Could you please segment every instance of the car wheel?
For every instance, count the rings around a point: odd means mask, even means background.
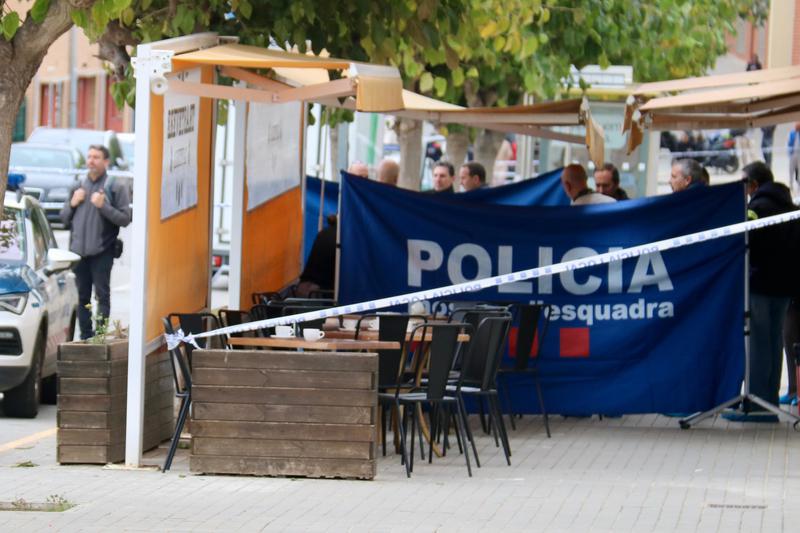
[[[41,367],[45,342],[43,333],[40,333],[36,341],[33,356],[33,364],[24,382],[13,389],[7,391],[4,395],[3,405],[5,414],[10,417],[27,418],[34,418],[38,414],[38,410],[41,394]]]

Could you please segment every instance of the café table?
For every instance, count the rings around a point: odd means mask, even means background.
[[[347,329],[334,329],[325,331],[325,339],[354,339],[355,335],[355,330]],[[360,329],[358,340],[371,341],[375,341],[379,340],[379,331],[374,329]],[[458,342],[468,342],[470,339],[470,335],[462,332],[458,337]],[[422,330],[417,330],[414,336],[414,341],[419,341],[423,340],[422,334]],[[432,332],[426,332],[424,340],[428,342],[432,340]],[[411,333],[409,330],[406,335],[406,341],[411,341]]]
[[[351,351],[370,350],[397,349],[401,347],[399,342],[393,341],[365,340],[354,340],[350,338],[325,338],[313,341],[308,341],[299,337],[278,338],[274,337],[233,337],[228,340],[230,344],[236,346],[263,347],[268,348],[338,351]]]

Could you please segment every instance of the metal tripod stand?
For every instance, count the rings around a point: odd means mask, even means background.
[[[734,405],[741,404],[745,413],[749,412],[749,403],[755,404],[776,415],[781,419],[787,419],[793,422],[796,429],[800,423],[800,416],[785,411],[750,392],[750,369],[751,365],[750,352],[750,324],[749,265],[749,232],[745,230],[744,293],[744,345],[745,363],[744,384],[742,393],[706,411],[694,414],[679,421],[680,427],[687,430],[694,424],[717,414]],[[747,182],[744,181],[745,216],[747,216]]]

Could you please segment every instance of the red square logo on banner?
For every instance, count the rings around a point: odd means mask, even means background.
[[[510,329],[508,337],[509,355],[512,358],[516,358],[517,354],[517,345],[519,329],[516,325]],[[536,331],[531,349],[530,357],[536,357],[538,354],[538,331]]]
[[[560,357],[589,357],[590,349],[590,341],[589,328],[560,328]]]

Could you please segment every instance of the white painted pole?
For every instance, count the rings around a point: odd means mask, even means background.
[[[143,426],[145,383],[145,348],[146,344],[145,317],[147,288],[146,284],[148,237],[148,200],[149,178],[148,173],[150,154],[150,84],[151,74],[149,68],[138,68],[136,72],[135,147],[135,159],[140,162],[134,169],[133,216],[130,286],[130,309],[126,433],[125,463],[129,466],[140,467],[143,449]],[[138,45],[137,50],[137,60],[145,63],[150,60],[150,45]]]
[[[246,209],[244,201],[245,177],[247,101],[233,101],[235,111],[233,163],[233,182],[231,204],[231,230],[229,264],[228,299],[230,309],[242,309],[242,304],[240,296],[241,290],[243,243],[242,236],[244,213]]]

